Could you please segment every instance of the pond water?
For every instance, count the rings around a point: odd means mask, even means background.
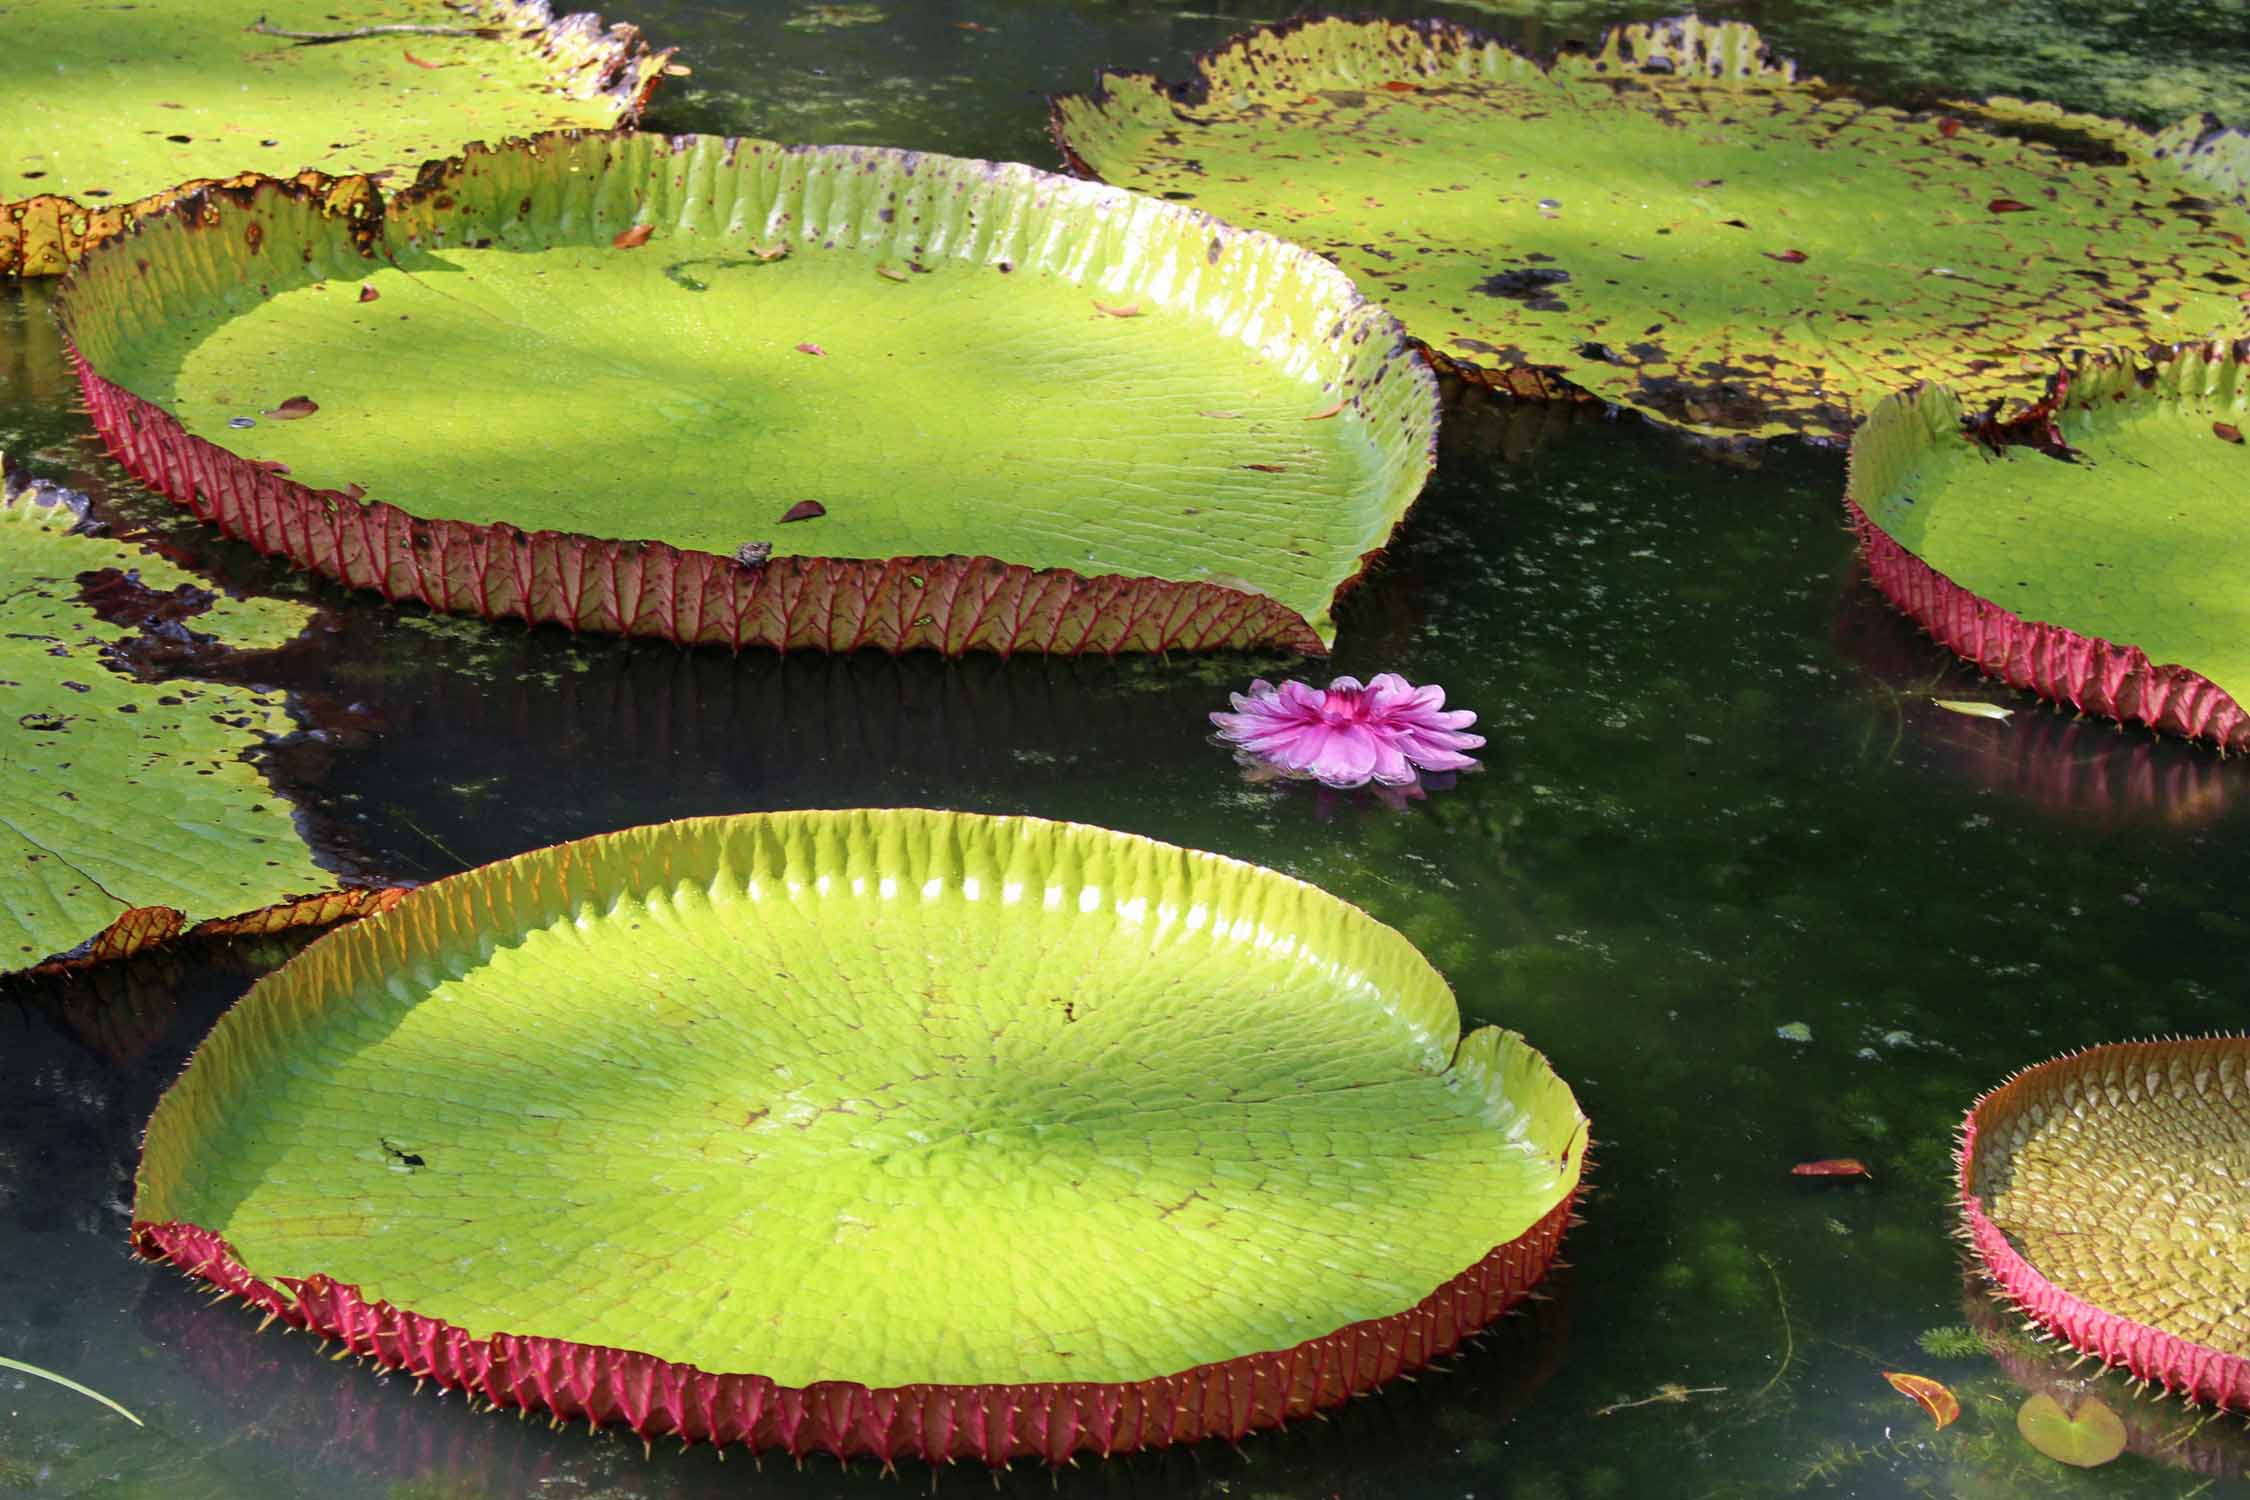
[[[2241,1026],[2240,948],[2250,928],[2250,766],[2061,714],[1982,683],[1892,613],[1867,585],[1841,518],[1842,455],[1788,445],[1726,461],[1632,421],[1455,395],[1439,471],[1400,546],[1343,610],[1335,671],[1441,681],[1491,736],[1483,771],[1411,803],[1242,781],[1204,716],[1276,660],[823,659],[701,652],[428,617],[292,575],[183,521],[105,460],[78,410],[43,286],[0,291],[0,445],[240,588],[287,591],[325,607],[321,638],[282,682],[320,726],[281,761],[320,839],[363,872],[422,880],[558,840],[682,814],[883,803],[1013,811],[1106,824],[1271,865],[1318,883],[1406,931],[1452,979],[1468,1019],[1522,1028],[1580,1093],[1597,1141],[1590,1193],[1546,1296],[1445,1368],[1302,1427],[1225,1446],[1000,1476],[1005,1495],[1592,1500],[1615,1496],[2227,1494],[2250,1468],[2242,1430],[2102,1386],[2145,1452],[2081,1474],[2031,1452],[2013,1425],[2023,1386],[2059,1368],[1965,1284],[1948,1205],[1954,1128],[1967,1103],[2019,1065],[2100,1040]],[[139,1429],[64,1391],[0,1371],[0,1494],[136,1500],[895,1496],[933,1483],[928,1470],[720,1459],[482,1414],[271,1332],[127,1254],[125,1228],[141,1124],[213,1018],[285,947],[183,951],[0,999],[0,1349],[96,1385],[147,1420]],[[642,0],[632,17],[692,62],[651,123],[1052,161],[1038,98],[1111,64],[1166,72],[1272,6],[977,0],[828,7]],[[2227,106],[2249,74],[2241,4],[2003,4],[1989,33],[1911,19],[1952,6],[1737,4],[1816,70],[1878,89],[2012,85],[2083,106]],[[1533,42],[1584,32],[1616,7],[1542,3],[1449,12]],[[1945,1380],[1965,1410],[1944,1432],[1881,1379],[1891,1369]],[[1793,1162],[1849,1154],[1871,1165],[1869,1181],[1792,1177]],[[2007,703],[2007,723],[1948,714],[1932,696]],[[939,1490],[984,1491],[967,1470],[935,1476]]]

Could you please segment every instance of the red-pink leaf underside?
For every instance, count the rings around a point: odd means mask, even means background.
[[[2243,1189],[2222,1170],[2244,1150],[2241,1101],[2250,1088],[2250,1037],[2224,1037],[2102,1045],[2029,1068],[1979,1099],[1966,1118],[1959,1167],[1960,1202],[1972,1246],[1997,1289],[2031,1319],[2074,1348],[2195,1402],[2232,1410],[2250,1409],[2250,1363],[2239,1318],[2241,1270],[2223,1252],[2211,1253],[2204,1223],[2240,1221]]]
[[[1324,260],[1179,207],[1018,167],[855,148],[790,148],[713,139],[566,135],[469,152],[388,201],[341,184],[216,191],[83,266],[65,286],[64,315],[91,409],[113,453],[153,486],[236,535],[349,583],[440,608],[733,646],[1073,652],[1262,647],[1323,651],[1332,601],[1389,539],[1432,463],[1435,382],[1395,325]],[[462,285],[571,287],[617,303],[612,322],[651,328],[627,363],[610,356],[611,322],[530,325],[476,318],[425,285],[441,265]],[[392,372],[415,366],[433,383],[456,354],[451,391],[497,394],[435,405]],[[262,291],[239,305],[201,250]],[[321,294],[344,278],[380,290],[376,305]],[[310,395],[318,414],[281,424],[283,395]],[[241,392],[268,380],[290,386],[266,395],[241,419]],[[773,549],[765,568],[734,566],[757,543]],[[676,183],[714,181],[718,207]],[[524,368],[557,385],[525,394]]]
[[[638,1437],[852,1458],[982,1461],[996,1467],[1027,1457],[1061,1465],[1078,1453],[1113,1454],[1221,1438],[1231,1441],[1334,1407],[1442,1358],[1522,1301],[1552,1264],[1575,1204],[1575,1193],[1533,1226],[1406,1312],[1351,1326],[1287,1349],[1250,1355],[1143,1382],[870,1387],[840,1380],[790,1388],[753,1374],[711,1373],[631,1351],[502,1333],[479,1339],[454,1326],[359,1296],[357,1289],[322,1278],[259,1280],[239,1264],[223,1239],[188,1224],[134,1224],[134,1248],[146,1258],[166,1260],[284,1324],[330,1339],[380,1366],[470,1393],[499,1407],[548,1412],[566,1419],[624,1426]]]

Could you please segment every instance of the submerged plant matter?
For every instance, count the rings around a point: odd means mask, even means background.
[[[2225,440],[2221,431],[2250,420],[2250,341],[2082,356],[2054,379],[2045,400],[2011,423],[1969,418],[1963,393],[1927,385],[1886,398],[1853,440],[1846,503],[1878,589],[1934,636],[1988,675],[2076,708],[2239,749],[2250,748],[2250,593],[2250,543],[2240,522],[2242,496],[2250,486],[2250,448]]]
[[[1388,541],[1434,461],[1435,384],[1392,320],[1318,256],[1175,206],[1022,167],[871,148],[793,148],[713,137],[551,136],[428,167],[414,189],[385,201],[362,186],[271,183],[220,193],[88,260],[66,283],[62,308],[98,427],[128,468],[232,533],[352,584],[444,609],[732,646],[1080,652],[1272,645],[1319,653],[1331,638],[1330,601]],[[299,420],[256,415],[303,396]]]
[[[773,813],[668,824],[559,846],[423,887],[391,913],[333,934],[254,989],[218,1026],[150,1123],[134,1209],[136,1245],[364,1357],[510,1405],[699,1441],[883,1457],[1050,1459],[1243,1434],[1341,1402],[1445,1353],[1527,1293],[1552,1258],[1582,1171],[1587,1126],[1568,1089],[1519,1035],[1488,1026],[1463,1036],[1453,995],[1406,939],[1325,893],[1270,871],[1090,827],[945,812]]]
[[[1220,216],[1288,236],[1332,257],[1448,365],[1520,395],[1551,396],[1570,386],[1697,432],[1729,437],[1845,436],[1876,400],[1915,379],[1943,379],[1970,402],[2033,399],[2056,347],[2238,334],[2250,326],[2239,286],[2250,140],[2200,118],[2163,133],[2004,99],[1918,114],[1850,98],[1771,58],[1755,29],[1691,18],[1615,28],[1593,50],[1537,61],[1453,23],[1305,19],[1254,32],[1205,57],[1192,79],[1171,86],[1141,74],[1107,74],[1095,93],[1055,101],[1054,130],[1069,159],[1106,180],[1187,200]]]
[[[1397,674],[1383,673],[1364,685],[1350,676],[1335,678],[1325,690],[1293,679],[1277,686],[1261,678],[1247,692],[1229,695],[1235,711],[1210,714],[1222,740],[1235,745],[1246,761],[1339,788],[1363,786],[1371,780],[1386,788],[1413,784],[1421,772],[1452,772],[1474,768],[1478,761],[1463,752],[1483,746],[1483,737],[1466,732],[1477,716],[1472,710],[1444,710],[1445,690],[1433,684],[1416,688]]]
[[[244,757],[298,727],[279,696],[226,682],[139,675],[140,652],[208,657],[280,647],[298,635],[312,615],[304,606],[268,599],[231,599],[144,547],[107,540],[89,519],[82,495],[0,476],[0,733],[8,796],[0,828],[0,974],[47,964],[73,964],[123,956],[197,925],[212,931],[253,932],[338,920],[386,899],[373,891],[337,891],[337,877],[317,865],[288,804]]]
[[[591,13],[556,17],[544,0],[145,0],[127,6],[61,0],[12,0],[5,10],[8,42],[0,61],[0,275],[54,275],[89,248],[211,180],[240,180],[259,173],[403,173],[478,138],[494,139],[561,127],[607,127],[632,120],[662,75],[670,53],[650,51],[630,24],[607,27]]]
[[[1981,1098],[1967,1116],[1958,1180],[1969,1237],[1989,1277],[2032,1321],[2083,1352],[2193,1401],[2237,1409],[2250,1405],[2250,1269],[2233,1250],[2248,1191],[2237,1169],[2250,1145],[2242,1099],[2250,1090],[2250,1037],[2218,1037],[2099,1046],[2028,1069]]]

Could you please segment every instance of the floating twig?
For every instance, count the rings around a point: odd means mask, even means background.
[[[498,28],[420,24],[380,24],[336,32],[307,32],[276,27],[262,18],[247,30],[253,33],[281,38],[308,45],[323,45],[356,40],[403,35],[458,36],[492,39],[502,34]]]

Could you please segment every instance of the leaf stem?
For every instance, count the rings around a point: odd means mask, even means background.
[[[138,1426],[146,1425],[140,1419],[113,1399],[76,1381],[57,1373],[29,1363],[0,1356],[0,1366],[46,1380],[89,1398],[113,1410]]]

